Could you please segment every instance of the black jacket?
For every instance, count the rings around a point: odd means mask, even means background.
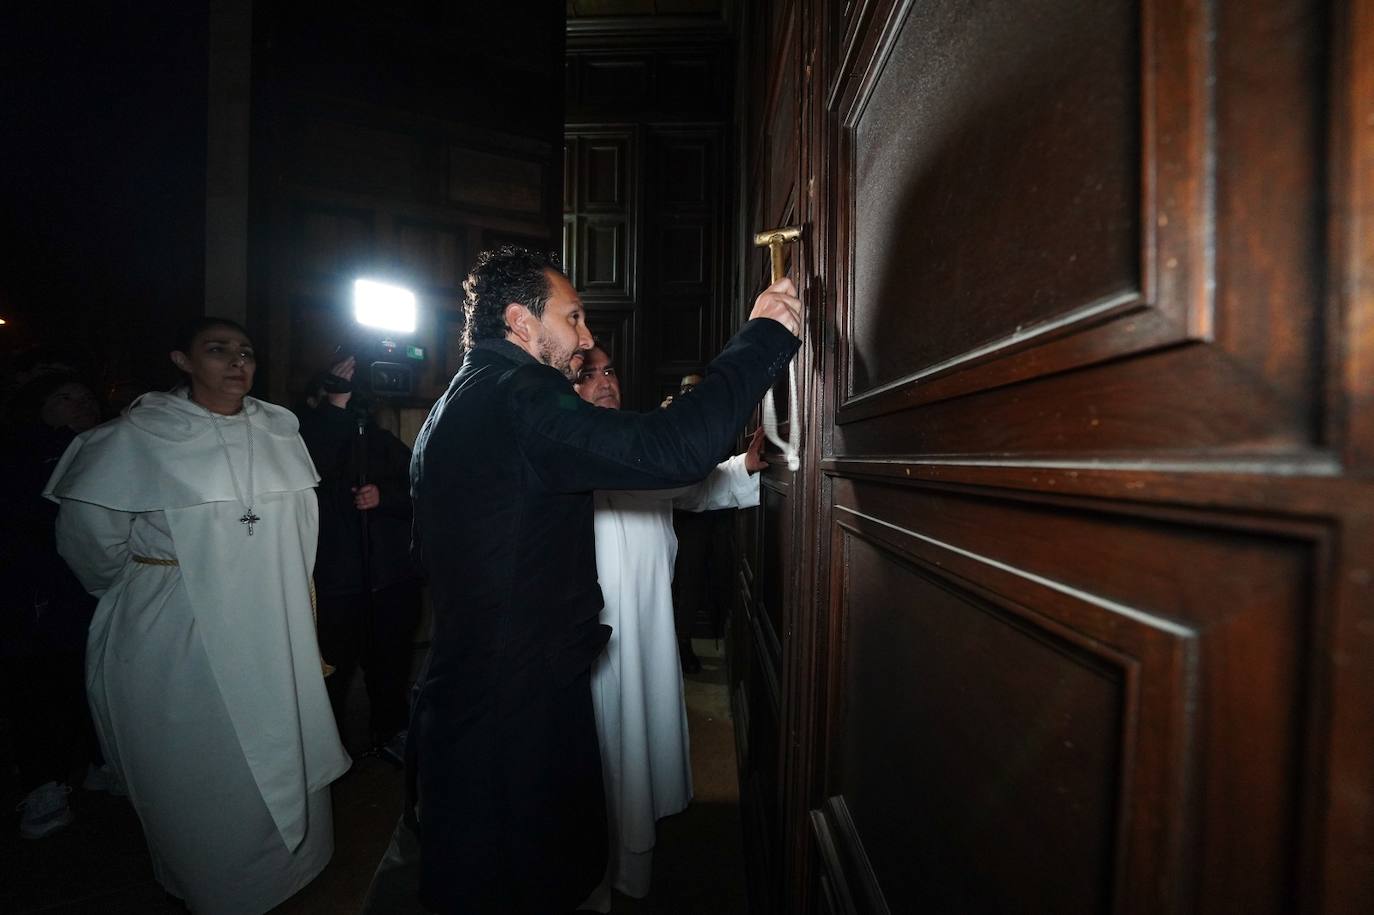
[[[418,782],[422,901],[443,913],[568,912],[581,903],[603,876],[607,850],[605,810],[588,672],[611,632],[597,621],[602,604],[593,543],[592,490],[665,488],[703,479],[729,450],[766,388],[799,345],[776,321],[749,321],[710,367],[691,397],[649,414],[606,410],[582,402],[562,375],[504,340],[478,342],[421,429],[412,463],[416,545],[429,578],[435,613],[433,643],[410,727]]]
[[[84,651],[87,628],[97,603],[86,591],[57,552],[55,534],[58,505],[44,498],[41,493],[61,456],[75,436],[71,431],[34,424],[15,429],[0,451],[0,466],[10,494],[0,526],[0,657]]]
[[[368,420],[360,437],[355,413],[324,402],[315,408],[303,407],[297,410],[302,438],[321,477],[317,492],[320,514],[317,558],[313,576],[318,593],[325,595],[361,594],[417,577],[410,550],[412,510],[409,488],[410,450],[396,437]],[[367,512],[368,560],[365,570],[363,546],[363,513],[354,507],[353,487],[357,486],[359,464],[365,464],[367,481],[379,486],[380,504]]]

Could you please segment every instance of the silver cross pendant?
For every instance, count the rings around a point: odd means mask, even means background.
[[[254,525],[261,520],[259,516],[255,515],[250,508],[239,520],[240,523],[247,525],[247,532],[249,536],[253,536],[254,532]]]

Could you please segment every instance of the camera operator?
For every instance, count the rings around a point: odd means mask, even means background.
[[[337,670],[325,680],[336,719],[343,731],[348,690],[356,666],[362,666],[369,700],[370,737],[376,752],[400,766],[409,716],[408,681],[414,634],[420,611],[420,576],[410,557],[412,507],[409,491],[410,451],[399,439],[373,422],[365,403],[352,392],[356,358],[350,355],[313,378],[299,414],[300,432],[321,477],[317,492],[320,512],[318,551],[314,574],[318,603],[318,632],[321,654]]]

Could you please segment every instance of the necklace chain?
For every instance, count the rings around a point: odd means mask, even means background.
[[[244,494],[240,486],[227,443],[220,426],[220,418],[211,411],[207,410],[210,415],[213,427],[226,460],[237,499],[247,511],[238,521],[246,525],[248,535],[253,536],[255,523],[261,520],[253,511],[254,487],[254,454],[252,424],[245,408],[243,415],[246,429],[248,460],[247,485],[248,498],[244,499]]]

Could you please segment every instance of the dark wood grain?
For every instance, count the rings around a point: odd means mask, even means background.
[[[758,679],[735,695],[751,743],[777,738],[776,783],[753,761],[742,798],[757,825],[748,841],[760,911],[1364,912],[1374,906],[1374,573],[1374,380],[1374,264],[1367,227],[1374,223],[1374,2],[1326,4],[1296,0],[987,6],[874,0],[755,3],[737,17],[743,147],[736,168],[747,191],[738,241],[783,219],[806,227],[789,265],[811,311],[801,357],[802,472],[768,471],[770,492],[743,583],[731,663]],[[778,628],[778,717],[758,693],[761,663],[773,653],[760,617]],[[751,251],[738,288],[758,282],[762,260]]]
[[[564,206],[576,228],[573,280],[590,312],[608,308],[634,314],[623,356],[617,356],[625,408],[648,409],[657,406],[668,392],[676,393],[681,376],[700,368],[717,352],[734,327],[723,285],[732,272],[733,250],[724,245],[727,194],[722,167],[730,70],[725,60],[726,36],[723,20],[689,25],[676,19],[673,29],[652,19],[588,22],[570,30],[565,89],[568,142],[582,163],[575,186],[565,194]]]

